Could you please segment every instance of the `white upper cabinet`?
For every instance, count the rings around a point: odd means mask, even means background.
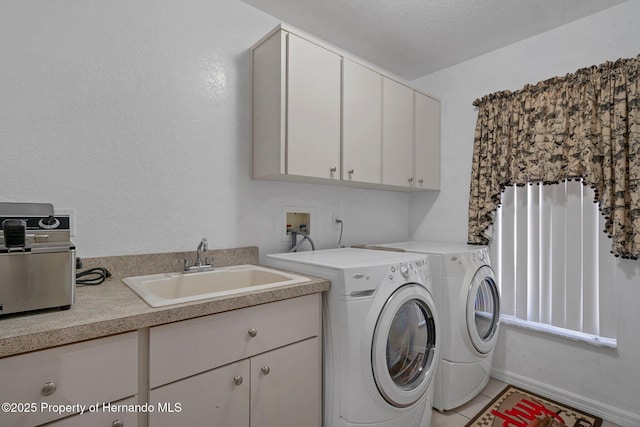
[[[383,184],[405,187],[411,187],[413,180],[413,153],[414,139],[413,124],[414,118],[413,89],[387,78],[383,78],[383,130],[382,149],[383,157],[382,180]]]
[[[277,178],[282,176],[331,179],[340,180],[341,57],[318,45],[284,31],[278,31],[253,50],[253,132],[254,158],[253,173],[255,178]]]
[[[334,53],[292,34],[288,34],[288,84],[287,111],[288,115],[287,160],[287,174],[294,175],[339,179],[340,175],[340,122],[341,58]]]
[[[342,179],[351,182],[355,182],[381,184],[381,157],[382,107],[382,76],[374,71],[345,58],[343,62],[343,130],[342,161],[343,159]]]
[[[433,190],[440,190],[440,101],[415,91],[415,114],[414,118],[415,140],[414,167],[414,184],[418,189]]]
[[[405,191],[439,190],[439,154],[440,104],[438,100],[413,89],[389,73],[345,53],[334,47],[282,24],[252,47],[252,110],[253,178],[305,182],[313,182]]]

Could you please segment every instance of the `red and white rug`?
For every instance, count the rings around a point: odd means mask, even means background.
[[[509,385],[473,419],[464,427],[601,427],[602,419],[574,408],[562,404],[514,386]]]

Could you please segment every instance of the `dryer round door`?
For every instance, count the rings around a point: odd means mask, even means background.
[[[438,322],[434,302],[430,293],[423,286],[411,283],[398,288],[387,300],[380,313],[374,330],[372,346],[372,367],[374,380],[379,391],[386,401],[397,407],[407,407],[419,400],[427,390],[432,379],[437,365],[438,344],[436,326]]]
[[[493,270],[487,264],[478,269],[471,280],[467,297],[466,310],[466,324],[470,339],[472,344],[479,353],[486,354],[490,352],[495,346],[499,324],[500,314],[500,304],[499,293]]]

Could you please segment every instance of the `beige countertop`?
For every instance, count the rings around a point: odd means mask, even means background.
[[[329,289],[331,283],[322,279],[314,278],[309,282],[284,286],[260,291],[250,291],[235,295],[157,308],[150,307],[117,278],[111,278],[100,285],[92,286],[80,286],[76,288],[75,302],[69,310],[53,310],[0,317],[0,357],[8,356],[120,333],[187,319],[325,291]]]

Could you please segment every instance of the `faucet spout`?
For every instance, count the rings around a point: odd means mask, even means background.
[[[202,266],[202,255],[204,252],[208,250],[208,242],[206,238],[203,238],[199,244],[196,251],[196,266]]]
[[[205,257],[203,263],[203,255],[208,249],[208,242],[206,238],[203,238],[200,242],[196,250],[196,257],[195,262],[191,259],[184,259],[184,273],[200,272],[205,271],[214,270],[213,257]]]

